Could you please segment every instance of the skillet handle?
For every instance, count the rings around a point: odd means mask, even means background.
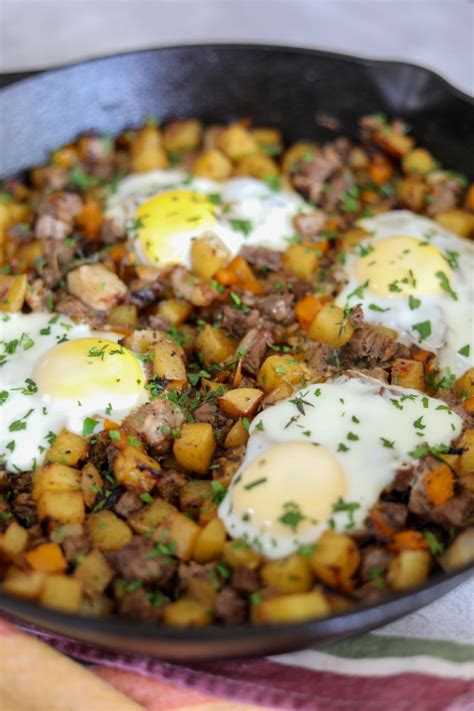
[[[0,73],[0,88],[4,88],[18,81],[32,77],[42,73],[42,70],[31,70],[27,71],[21,72],[3,73]]]

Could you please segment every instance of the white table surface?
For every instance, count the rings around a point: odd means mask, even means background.
[[[302,0],[0,0],[0,71],[19,71],[23,69],[38,68],[119,51],[192,42],[262,42],[312,47],[371,57],[404,60],[432,68],[466,93],[474,93],[474,3],[469,0]],[[381,629],[382,633],[472,643],[474,624],[474,578],[454,591],[427,607]]]

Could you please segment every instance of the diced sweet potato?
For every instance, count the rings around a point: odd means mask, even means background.
[[[33,570],[46,573],[63,573],[66,569],[67,563],[64,557],[60,546],[55,543],[45,543],[24,554],[25,559]]]

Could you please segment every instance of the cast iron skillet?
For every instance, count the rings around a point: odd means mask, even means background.
[[[77,134],[92,128],[112,134],[143,122],[146,117],[199,117],[206,121],[224,121],[248,116],[257,124],[278,126],[289,140],[304,137],[324,141],[335,134],[327,125],[327,115],[339,121],[338,133],[355,137],[358,116],[379,111],[408,119],[414,134],[446,166],[473,178],[474,133],[474,109],[472,100],[426,69],[403,63],[374,61],[309,50],[267,46],[223,45],[178,47],[121,54],[42,73],[0,77],[2,108],[0,142],[0,175],[13,174],[46,160],[50,150],[75,138]],[[0,594],[0,610],[19,619],[74,638],[123,651],[153,655],[172,660],[219,658],[282,652],[312,644],[318,645],[381,625],[431,602],[468,578],[474,569],[470,566],[451,574],[436,574],[423,586],[377,605],[363,606],[342,615],[300,624],[181,630],[121,619],[89,619],[42,609],[25,601]]]

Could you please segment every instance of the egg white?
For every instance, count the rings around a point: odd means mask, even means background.
[[[384,213],[374,217],[360,220],[359,225],[370,234],[362,243],[347,253],[344,268],[348,281],[335,302],[342,307],[361,304],[366,321],[392,328],[399,332],[399,340],[409,345],[415,344],[437,355],[439,368],[443,370],[449,369],[458,376],[474,365],[474,247],[473,243],[453,233],[431,220],[408,211],[401,210]],[[450,286],[456,298],[446,292],[418,296],[419,305],[411,309],[407,296],[395,292],[386,297],[373,293],[370,284],[364,289],[354,273],[354,265],[362,253],[376,243],[395,236],[408,236],[436,246],[448,259],[445,269],[451,271]],[[426,322],[430,323],[431,333],[422,339],[414,326]],[[458,265],[451,269],[449,261]],[[364,259],[370,260],[370,252]],[[390,282],[390,273],[386,277]]]
[[[298,391],[293,397],[268,408],[252,422],[245,459],[234,477],[218,512],[232,538],[242,538],[271,559],[289,555],[303,545],[313,544],[329,526],[338,531],[355,530],[360,527],[383,489],[392,481],[397,470],[406,463],[414,463],[417,448],[426,444],[431,447],[448,444],[461,434],[462,419],[442,401],[425,396],[418,391],[383,385],[378,381],[369,377],[351,378],[343,376],[334,381],[312,385]],[[243,483],[242,475],[257,458],[267,455],[277,445],[296,442],[313,443],[328,450],[344,470],[346,481],[345,502],[357,504],[350,516],[347,511],[331,511],[335,502],[328,501],[330,515],[322,520],[313,521],[315,508],[327,494],[326,471],[293,471],[291,466],[281,472],[269,473],[266,481],[253,489]],[[282,498],[297,505],[305,518],[295,530],[281,524]],[[256,512],[252,507],[252,498],[256,491],[265,496],[260,501],[265,517],[263,525],[256,526],[251,519]],[[313,476],[314,494],[307,488]]]
[[[146,391],[139,388],[127,395],[114,393],[95,392],[76,399],[56,397],[42,391],[34,379],[35,369],[52,351],[60,343],[91,337],[116,342],[122,337],[114,332],[99,332],[91,330],[86,324],[76,324],[66,316],[42,313],[22,314],[23,313],[4,314],[0,323],[1,330],[0,357],[3,364],[0,370],[2,398],[0,413],[2,424],[0,435],[0,452],[8,471],[25,471],[42,462],[52,437],[63,428],[82,435],[85,418],[106,417],[119,422],[136,406],[147,400]],[[18,421],[25,423],[27,427],[19,429]],[[66,374],[74,381],[74,371]],[[95,432],[101,430],[101,424],[97,425]],[[55,372],[50,374],[53,381]]]

